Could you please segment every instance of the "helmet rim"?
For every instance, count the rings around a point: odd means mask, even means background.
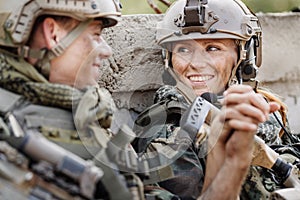
[[[27,0],[13,0],[13,4],[15,4],[15,8],[4,6],[2,11],[0,8],[0,16],[2,16],[2,21],[0,18],[0,24],[4,24],[0,30],[0,45],[10,47],[19,47],[27,43],[35,22],[38,17],[46,15],[61,16],[71,17],[79,21],[85,21],[91,19],[101,19],[105,21],[104,28],[113,26],[117,24],[121,15],[120,8],[117,0],[93,0],[79,1],[75,0],[71,1],[67,1],[61,0],[57,1]],[[8,3],[1,0],[0,5]]]

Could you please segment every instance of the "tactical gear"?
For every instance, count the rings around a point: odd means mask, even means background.
[[[44,15],[67,16],[81,21],[85,21],[89,19],[99,18],[104,20],[103,27],[109,27],[116,24],[120,15],[120,11],[119,2],[116,0],[67,0],[69,1],[62,0],[54,1],[32,0],[13,0],[8,3],[4,0],[1,0],[0,5],[0,9],[1,17],[0,22],[1,26],[0,33],[0,46],[17,47],[26,44],[36,19],[40,16]]]
[[[193,145],[179,158],[170,165],[173,171],[173,176],[167,179],[163,179],[156,182],[157,185],[167,190],[180,197],[188,197],[195,200],[201,191],[204,178],[205,161],[205,157],[207,154],[206,138],[203,138],[200,143]],[[268,199],[271,192],[283,187],[283,185],[275,175],[273,170],[267,169],[257,166],[251,166],[247,177],[242,188],[240,199]],[[182,116],[183,111],[174,113],[170,113],[170,107],[166,106],[164,112],[168,111],[170,115],[168,121],[162,125],[157,133],[151,137],[145,138],[140,138],[140,144],[142,148],[138,149],[146,154],[155,152],[164,152],[165,147],[171,144],[178,133],[179,125],[179,121]],[[155,104],[151,107],[156,110],[145,110],[149,113],[144,113],[138,117],[137,122],[144,126],[147,131],[149,129],[147,123],[143,124],[143,122],[149,122],[147,118],[151,118],[152,126],[155,126],[156,121],[149,115],[154,114],[159,115],[157,109],[160,106],[164,104],[161,102],[169,102],[165,105],[177,105],[177,108],[187,109],[188,105],[180,91],[182,91],[173,86],[165,85],[157,90],[155,97]],[[259,125],[257,134],[266,140],[269,144],[290,143],[282,140],[279,138],[280,126],[274,115],[270,115],[268,121]],[[287,157],[290,157],[290,151],[297,149],[295,148],[291,148],[289,144],[290,149],[285,146],[280,148],[286,152]],[[288,160],[281,156],[281,157],[291,163],[296,163],[295,160]],[[203,132],[199,132],[198,135],[204,134]],[[173,100],[178,104],[171,103]],[[146,140],[144,144],[142,140]],[[145,146],[149,147],[145,150]],[[143,181],[147,184],[149,182]],[[151,184],[155,183],[150,181]],[[210,131],[208,127],[208,133]],[[136,145],[139,145],[137,141]],[[145,186],[147,189],[148,185]]]
[[[159,180],[169,178],[171,173],[169,168],[167,167],[150,172],[147,160],[138,160],[136,153],[131,151],[128,144],[135,136],[133,132],[121,126],[120,132],[112,137],[112,133],[103,127],[109,126],[114,106],[113,101],[110,95],[106,90],[95,87],[90,87],[80,90],[65,85],[49,83],[46,79],[37,72],[34,67],[23,60],[18,61],[13,57],[7,54],[0,53],[0,86],[8,90],[15,91],[14,93],[1,89],[0,96],[1,103],[0,106],[2,116],[8,116],[9,118],[4,120],[0,117],[0,124],[5,135],[9,136],[13,133],[7,128],[11,126],[11,121],[16,122],[14,128],[15,132],[19,132],[20,137],[24,136],[28,130],[36,130],[46,138],[67,150],[83,158],[92,160],[104,173],[97,187],[97,195],[101,197],[105,194],[109,195],[113,199],[131,199],[131,195],[143,199],[143,186],[138,177],[131,173],[136,172],[143,177]],[[38,170],[47,177],[46,168],[45,170]],[[154,161],[155,167],[160,166],[157,160]],[[72,185],[67,185],[63,190],[67,190]],[[25,100],[27,100],[36,104],[31,104]],[[50,180],[56,180],[55,176]],[[125,174],[119,172],[121,169]],[[46,156],[40,159],[47,159]],[[39,164],[36,168],[40,169]],[[9,122],[9,126],[5,124]],[[12,120],[6,121],[11,118]]]
[[[185,40],[204,39],[233,39],[238,41],[239,53],[239,60],[237,65],[233,70],[231,78],[232,80],[237,73],[237,80],[241,82],[243,81],[250,82],[255,78],[257,69],[261,64],[262,43],[261,38],[261,27],[257,17],[239,0],[179,0],[174,3],[167,11],[162,21],[158,23],[156,37],[158,44],[168,51],[166,55],[168,60],[172,49],[172,43]],[[238,70],[236,69],[240,66]]]
[[[137,183],[134,185],[126,185],[127,180],[118,171],[119,163],[122,163],[122,159],[113,161],[108,157],[109,153],[105,151],[106,145],[110,139],[108,132],[100,127],[92,127],[93,123],[89,122],[88,129],[76,130],[73,121],[72,113],[66,110],[50,107],[31,104],[19,95],[0,89],[1,105],[1,120],[8,124],[5,128],[10,130],[8,135],[6,132],[1,132],[1,139],[7,142],[20,152],[25,153],[27,158],[32,162],[37,162],[37,164],[25,170],[40,178],[50,181],[48,186],[55,187],[60,186],[61,188],[58,193],[64,192],[70,197],[61,199],[71,199],[80,195],[92,200],[94,197],[106,199],[131,199],[132,195],[139,196],[143,200],[143,195],[140,191],[142,187],[138,177],[131,177],[132,174],[128,173],[129,181]],[[37,190],[40,186],[48,195],[61,196],[55,192],[46,190],[45,185],[35,185],[27,190]],[[96,160],[87,162],[81,158],[92,160],[97,153]],[[61,185],[64,181],[62,178],[74,180],[65,183]],[[89,138],[81,133],[85,130],[90,136]],[[12,176],[9,170],[4,173],[5,176]],[[19,191],[26,197],[27,191]],[[21,185],[16,184],[15,188],[21,188]],[[57,177],[57,172],[64,176]],[[49,177],[52,172],[54,174]],[[30,195],[35,197],[35,194]]]
[[[88,87],[80,90],[64,85],[50,83],[36,71],[34,67],[23,60],[18,61],[8,54],[0,53],[0,125],[1,141],[7,142],[22,153],[26,154],[27,159],[37,164],[32,166],[24,171],[32,173],[39,179],[48,180],[49,184],[26,187],[32,192],[31,196],[35,197],[44,190],[44,196],[53,195],[62,199],[73,199],[80,195],[92,199],[93,194],[95,198],[112,199],[131,199],[133,195],[143,200],[142,187],[139,177],[133,176],[132,171],[141,165],[136,165],[137,160],[129,160],[127,155],[121,158],[117,156],[109,157],[107,155],[119,155],[127,150],[107,148],[119,137],[111,141],[112,133],[106,127],[110,125],[114,104],[107,90],[96,87]],[[95,176],[93,168],[89,168],[88,163],[93,163],[104,173],[100,179]],[[68,198],[62,197],[46,187],[52,188],[61,187],[57,192],[67,194]],[[126,176],[118,170],[120,166],[127,169]],[[135,171],[146,171],[147,163],[142,163],[144,168]],[[125,133],[121,135],[124,142],[128,140]],[[29,191],[18,191],[25,196]],[[72,159],[74,155],[79,156],[80,159]],[[18,189],[21,185],[16,184],[14,188]],[[8,169],[7,174],[12,175]],[[13,93],[7,90],[16,91]],[[8,176],[4,172],[3,176]],[[90,161],[86,162],[81,159]],[[93,176],[92,180],[89,175]]]
[[[199,126],[200,120],[196,123],[188,117],[184,116],[189,116],[194,119],[194,115],[186,111],[196,111],[198,117],[202,107],[192,107],[189,110],[187,104],[184,100],[184,98],[174,87],[164,86],[155,94],[157,94],[155,98],[158,102],[141,114],[136,121],[134,129],[139,137],[132,143],[137,152],[144,156],[148,157],[150,161],[155,157],[161,157],[163,164],[167,165],[172,168],[172,172],[169,176],[153,178],[152,177],[148,180],[144,180],[145,188],[149,188],[153,184],[160,186],[147,192],[146,196],[150,196],[156,194],[158,198],[163,195],[162,199],[183,199],[187,198],[196,199],[200,193],[203,182],[204,162],[204,156],[198,156],[197,153],[199,149],[194,148],[193,143],[197,136],[199,127],[195,128],[194,126]],[[161,191],[160,187],[161,187],[174,194],[165,194]],[[189,133],[187,137],[181,132],[183,131]],[[182,128],[179,127],[181,123]]]
[[[118,0],[72,0],[66,1],[62,0],[54,1],[32,0],[13,0],[8,4],[5,0],[0,0],[0,23],[1,27],[0,32],[0,46],[11,49],[15,52],[16,56],[23,58],[34,58],[38,60],[36,65],[44,76],[48,79],[50,68],[50,61],[54,58],[60,56],[81,33],[83,32],[93,19],[100,19],[103,23],[103,28],[113,26],[118,22],[119,17],[121,14]],[[38,17],[42,16],[61,16],[70,17],[79,21],[80,22],[68,35],[63,38],[51,49],[31,49],[27,43],[32,33],[33,27]]]

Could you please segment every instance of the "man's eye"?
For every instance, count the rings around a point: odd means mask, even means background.
[[[96,36],[101,36],[102,34],[102,29],[101,28],[97,26],[93,31],[93,34]]]

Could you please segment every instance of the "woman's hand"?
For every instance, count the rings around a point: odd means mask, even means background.
[[[211,125],[211,131],[209,137],[209,146],[210,150],[207,159],[207,163],[205,180],[201,197],[207,197],[215,199],[221,198],[224,199],[232,199],[237,197],[240,191],[242,184],[250,166],[252,158],[252,153],[254,145],[254,136],[257,130],[258,124],[267,120],[270,113],[279,109],[279,105],[273,102],[269,103],[259,94],[254,92],[250,86],[240,85],[234,85],[224,92],[223,106],[220,112],[213,121]],[[211,193],[214,191],[219,191],[214,194]],[[222,195],[220,196],[213,196],[215,195]]]
[[[222,103],[223,105],[223,112],[221,112],[221,121],[229,121],[229,125],[234,129],[237,130],[252,131],[257,129],[257,125],[267,120],[270,113],[274,112],[279,109],[280,106],[277,103],[273,102],[268,103],[261,94],[255,93],[251,87],[246,85],[233,85],[227,89],[224,93],[224,98]]]

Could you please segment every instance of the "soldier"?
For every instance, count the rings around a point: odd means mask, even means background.
[[[96,198],[109,199],[132,199],[141,197],[139,188],[140,182],[139,178],[132,174],[119,173],[119,165],[108,157],[108,142],[111,138],[111,134],[108,129],[114,107],[113,101],[108,91],[98,87],[97,81],[100,77],[99,70],[103,59],[107,58],[112,54],[111,49],[102,37],[103,29],[116,25],[121,15],[119,2],[115,0],[76,0],[72,1],[16,0],[9,1],[0,0],[0,19],[1,23],[0,36],[0,115],[1,147],[0,151],[1,171],[1,199],[92,199]]]
[[[135,148],[143,157],[150,157],[156,152],[163,153],[170,149],[178,149],[182,151],[181,156],[171,158],[169,163],[173,170],[173,175],[164,179],[149,181],[150,186],[158,186],[183,199],[207,198],[212,199],[232,199],[240,194],[240,199],[267,199],[272,191],[282,186],[283,182],[274,176],[271,170],[267,170],[260,167],[251,167],[245,184],[241,187],[250,165],[252,151],[253,131],[270,145],[291,144],[300,140],[289,132],[286,116],[286,109],[283,103],[274,95],[263,89],[258,87],[258,82],[255,78],[258,68],[261,64],[262,42],[262,31],[257,17],[239,0],[178,0],[167,11],[162,21],[158,23],[157,32],[157,42],[162,47],[166,71],[163,76],[169,85],[165,85],[157,91],[154,99],[156,104],[140,114],[135,123],[135,129],[140,138],[132,142]],[[216,119],[211,128],[205,124],[201,127],[200,132],[190,133],[192,142],[186,144],[187,148],[183,149],[178,144],[185,142],[182,138],[180,131],[185,124],[183,111],[189,107],[195,96],[202,96],[214,103],[216,107],[222,107],[221,113],[224,113],[223,120],[227,122],[217,130]],[[158,110],[165,110],[165,118],[159,120],[154,114]],[[218,133],[225,139],[219,139],[217,143],[212,142],[212,138]],[[292,163],[298,160],[294,153],[291,157]],[[233,133],[228,135],[227,125]],[[156,122],[158,129],[152,130]],[[154,122],[149,125],[149,117]]]

